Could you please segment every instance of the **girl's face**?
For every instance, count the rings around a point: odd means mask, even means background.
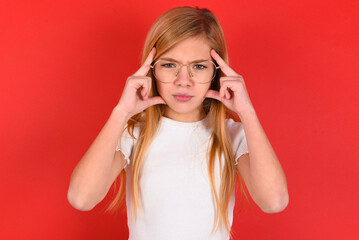
[[[156,80],[157,88],[160,95],[166,103],[164,116],[177,121],[188,122],[199,121],[205,117],[205,113],[203,109],[203,105],[204,97],[210,86],[211,82],[203,84],[198,83],[192,80],[188,71],[187,66],[182,66],[179,71],[177,77],[174,77],[172,82],[168,83],[163,83],[157,76]],[[196,60],[212,60],[210,53],[211,48],[207,43],[204,38],[200,37],[189,38],[182,41],[177,44],[158,59],[172,59],[184,65],[199,61]]]

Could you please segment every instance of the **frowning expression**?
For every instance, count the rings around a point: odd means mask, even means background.
[[[187,66],[193,63],[199,63],[205,60],[213,61],[212,60],[210,53],[211,48],[203,37],[191,37],[180,42],[164,54],[160,56],[158,60],[166,60],[165,68],[169,68],[175,66],[175,64],[183,64],[178,73],[170,82],[168,79],[161,79],[161,76],[156,76],[157,90],[166,103],[165,116],[175,120],[187,122],[196,121],[200,120],[204,115],[203,105],[204,97],[211,84],[211,75],[205,83],[199,83],[194,80]],[[201,65],[191,65],[195,67],[195,69],[204,67]]]

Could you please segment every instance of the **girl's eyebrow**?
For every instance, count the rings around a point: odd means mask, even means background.
[[[161,58],[163,57],[159,58],[159,60],[165,60],[170,61],[179,62],[179,61],[172,58],[167,57]],[[191,63],[198,62],[202,62],[210,60],[211,59],[198,59],[190,62]]]

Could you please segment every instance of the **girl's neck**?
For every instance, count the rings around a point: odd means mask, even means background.
[[[206,115],[203,109],[200,110],[195,112],[187,113],[181,113],[175,112],[168,108],[165,111],[164,116],[173,120],[183,122],[194,122],[199,121],[205,118],[206,116]]]

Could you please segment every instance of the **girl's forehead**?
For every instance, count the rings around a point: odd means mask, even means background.
[[[177,61],[187,62],[191,62],[199,60],[211,60],[211,57],[210,52],[211,48],[205,39],[197,37],[195,38],[192,37],[181,41],[175,45],[168,51],[159,57],[160,58],[169,58],[173,59]]]
[[[212,59],[202,58],[197,58],[199,59],[194,59],[186,62],[191,63],[195,63],[207,61]],[[173,58],[167,57],[160,57],[159,60],[161,60],[173,62],[180,62],[178,63],[182,62],[178,60]]]

